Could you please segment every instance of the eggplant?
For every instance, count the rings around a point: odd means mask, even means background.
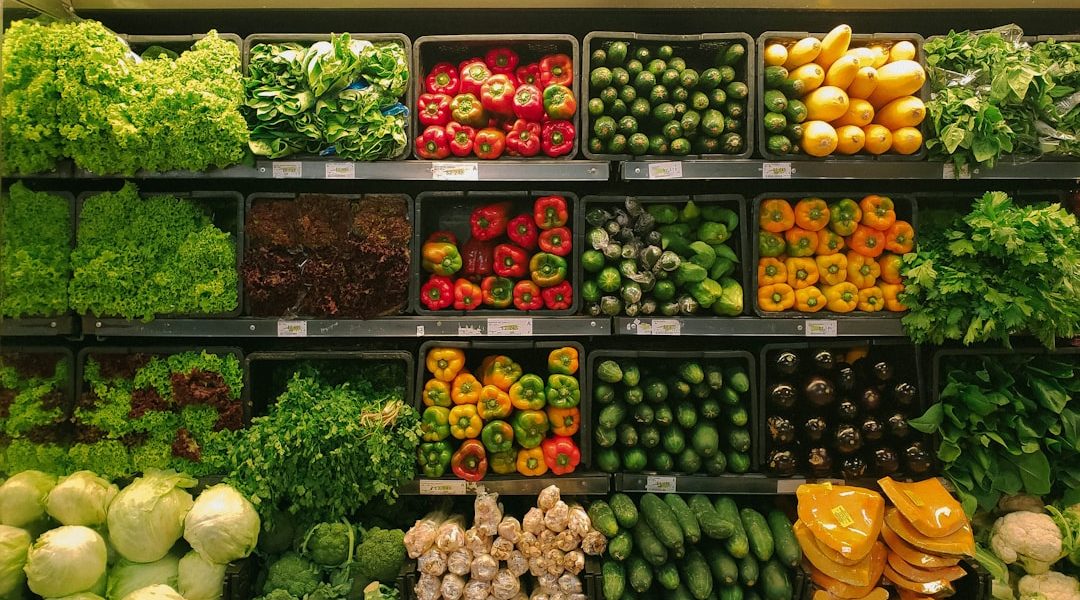
[[[645,213],[645,210],[640,201],[632,197],[627,197],[624,202],[625,208],[629,215],[636,218]]]
[[[843,422],[851,422],[856,420],[859,415],[859,409],[855,402],[848,398],[844,398],[837,404],[836,413],[839,420]]]
[[[907,418],[904,414],[899,412],[891,415],[887,418],[887,426],[890,436],[898,440],[906,439],[910,435],[911,431]]]
[[[861,409],[866,412],[875,412],[880,408],[882,400],[880,391],[873,387],[867,387],[858,395],[858,401]]]
[[[924,446],[922,442],[914,442],[905,448],[903,452],[904,456],[905,469],[909,474],[916,475],[923,475],[930,471],[933,465],[933,459],[931,454]]]
[[[823,408],[827,407],[835,401],[835,390],[833,384],[824,378],[819,376],[813,376],[808,380],[804,386],[804,396],[811,405],[819,408]]]
[[[767,418],[767,426],[769,438],[773,444],[780,445],[786,445],[795,441],[795,426],[790,420],[782,416],[774,415]]]
[[[842,477],[846,480],[851,480],[860,479],[866,476],[867,466],[864,460],[858,456],[850,456],[843,459],[840,464]]]
[[[899,458],[895,450],[889,447],[882,447],[875,450],[873,454],[874,471],[879,476],[887,476],[896,473],[899,469]]]
[[[839,363],[837,366],[835,380],[837,389],[842,392],[850,392],[854,390],[856,385],[857,379],[855,371],[852,366],[846,363]]]
[[[809,450],[807,458],[807,463],[812,476],[818,478],[825,478],[831,475],[833,471],[833,461],[832,456],[828,449],[824,447],[814,447]]]
[[[774,474],[782,476],[789,476],[795,473],[797,466],[797,461],[794,451],[790,450],[774,450],[767,456],[767,467]]]
[[[872,417],[868,417],[860,424],[860,432],[864,440],[868,442],[876,442],[884,438],[886,427],[879,419]]]
[[[828,425],[824,418],[817,416],[811,416],[803,423],[803,436],[807,441],[815,443],[822,441],[828,429]]]
[[[835,358],[832,353],[827,350],[822,350],[815,352],[812,360],[815,368],[821,371],[829,372],[835,367]]]
[[[839,452],[846,455],[856,453],[862,446],[862,437],[858,430],[853,425],[842,425],[836,431],[834,438],[834,447]]]
[[[872,370],[874,377],[879,381],[886,382],[892,379],[895,373],[895,371],[891,363],[884,361],[878,361],[873,365]]]
[[[773,385],[768,392],[768,397],[773,406],[783,409],[791,409],[795,404],[797,399],[797,395],[794,387],[788,383],[784,382],[780,382]]]
[[[918,389],[915,385],[907,382],[902,382],[895,385],[892,390],[892,397],[896,402],[905,407],[910,406],[917,401]]]
[[[775,368],[777,372],[783,375],[793,375],[798,371],[800,364],[800,359],[796,353],[789,351],[784,351],[779,354],[775,360]]]

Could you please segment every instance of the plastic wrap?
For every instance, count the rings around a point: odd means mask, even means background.
[[[438,600],[441,596],[441,578],[425,574],[421,574],[414,589],[417,600]]]
[[[544,522],[547,529],[557,533],[566,530],[569,524],[569,506],[561,500],[558,500],[553,506],[545,511],[544,516]]]
[[[447,600],[458,600],[463,594],[466,582],[462,577],[452,574],[448,574],[443,577],[440,590],[443,598]]]
[[[527,512],[522,521],[522,529],[526,532],[538,535],[546,529],[544,514],[543,510],[534,506]]]
[[[475,526],[465,531],[465,547],[474,555],[486,554],[490,552],[492,541],[491,536],[481,533]]]
[[[575,535],[580,538],[584,538],[592,528],[591,521],[585,509],[579,504],[575,503],[569,507],[569,513],[568,528]]]
[[[499,537],[492,544],[490,555],[498,561],[505,561],[509,559],[514,549],[514,544],[505,538]]]
[[[548,590],[538,587],[534,588],[529,596],[529,600],[550,600],[549,594]]]
[[[578,594],[583,592],[583,586],[580,578],[573,574],[566,573],[559,577],[558,582],[558,586],[561,591],[568,594]]]
[[[498,494],[485,492],[477,493],[474,503],[474,517],[473,526],[480,532],[490,537],[497,534],[499,524],[502,519],[502,511],[498,503]]]
[[[520,577],[529,571],[529,560],[521,551],[514,550],[507,561],[507,568],[516,576]]]
[[[435,544],[438,549],[445,553],[452,552],[465,546],[465,538],[464,517],[460,515],[455,515],[439,526],[435,540]]]
[[[556,548],[552,547],[546,551],[544,557],[546,561],[548,574],[556,575],[560,575],[564,572],[563,561],[565,554],[564,552]]]
[[[558,576],[549,573],[545,573],[536,577],[536,581],[538,586],[553,592],[558,589]]]
[[[443,512],[431,512],[422,519],[416,521],[413,526],[404,536],[404,544],[411,559],[415,559],[426,552],[434,543],[438,529],[447,516]]]
[[[555,547],[564,552],[568,552],[579,548],[581,539],[569,530],[566,530],[556,535],[553,544]]]
[[[498,562],[489,554],[474,555],[470,573],[471,578],[483,581],[491,581],[495,576],[499,567]]]
[[[563,568],[568,572],[574,575],[581,573],[584,569],[585,565],[585,554],[580,550],[576,550],[565,553],[563,557]]]
[[[561,500],[561,494],[559,488],[555,485],[550,485],[539,493],[537,501],[537,505],[542,511],[547,511],[554,507],[556,503]]]
[[[519,550],[528,558],[533,558],[542,555],[542,551],[540,547],[539,541],[536,535],[530,532],[526,532],[522,534],[521,540],[518,544]]]
[[[446,571],[447,567],[447,555],[437,548],[432,547],[417,559],[417,567],[420,573],[436,577],[443,575]]]
[[[470,573],[472,561],[472,553],[466,548],[462,548],[447,555],[446,566],[446,570],[450,573],[464,577]]]
[[[498,528],[498,535],[510,541],[511,543],[516,544],[520,541],[523,531],[522,526],[520,521],[514,517],[510,516],[504,516],[500,522]]]
[[[485,600],[490,594],[491,585],[489,581],[484,581],[473,579],[466,583],[463,594],[464,600]]]
[[[546,559],[542,556],[537,556],[529,559],[529,574],[535,577],[540,577],[547,574],[547,570]]]
[[[607,539],[598,531],[590,531],[582,540],[581,545],[581,550],[588,555],[597,556],[602,555],[607,545]]]
[[[510,600],[520,593],[521,586],[519,578],[506,569],[500,569],[493,580],[492,583],[491,595],[498,600]]]

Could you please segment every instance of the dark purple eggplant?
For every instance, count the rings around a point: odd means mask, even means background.
[[[933,458],[931,454],[924,446],[922,442],[914,442],[905,448],[903,453],[904,457],[905,468],[907,472],[913,475],[923,475],[930,471],[933,465]]]
[[[874,470],[878,476],[885,476],[895,474],[899,469],[899,458],[895,450],[889,447],[882,447],[875,450],[873,454]]]
[[[849,399],[842,399],[838,404],[836,410],[837,418],[843,422],[853,422],[859,417],[859,409],[857,404],[853,401]]]
[[[797,460],[794,451],[790,450],[774,450],[767,456],[767,467],[772,473],[782,476],[789,476],[795,473],[797,466]]]
[[[789,351],[782,351],[777,357],[774,364],[776,371],[780,374],[787,376],[793,375],[798,371],[800,364],[800,359],[796,353]]]
[[[872,417],[868,417],[860,424],[860,432],[864,440],[868,442],[876,442],[884,438],[886,427],[879,419]]]
[[[875,412],[881,407],[882,401],[881,393],[876,388],[868,387],[861,392],[858,397],[858,402],[862,411],[870,413]]]
[[[774,415],[767,418],[767,426],[769,438],[773,444],[780,445],[786,445],[795,441],[796,429],[794,425],[788,418],[778,415]]]
[[[836,363],[835,358],[831,352],[827,350],[819,350],[813,354],[813,363],[815,368],[820,371],[827,372],[832,370]]]
[[[907,438],[911,432],[907,417],[902,413],[894,413],[887,418],[887,425],[889,433],[894,439],[902,440]]]
[[[842,425],[836,431],[834,438],[834,446],[837,451],[842,454],[852,454],[858,451],[862,446],[862,439],[861,435],[856,427],[849,425]]]
[[[858,456],[850,456],[844,458],[841,462],[840,468],[842,477],[846,480],[853,480],[860,479],[866,476],[867,466],[864,460]]]
[[[812,443],[817,443],[822,441],[828,429],[828,424],[824,418],[817,416],[811,416],[804,421],[802,432],[805,440]]]
[[[813,376],[804,384],[804,398],[812,405],[819,408],[823,408],[827,407],[835,401],[836,396],[833,384],[821,376]]]
[[[791,384],[784,382],[780,382],[773,385],[768,392],[768,398],[773,406],[782,409],[791,409],[795,405],[797,398],[797,393],[795,389]]]
[[[892,390],[892,399],[904,407],[910,406],[917,402],[918,390],[916,386],[907,382],[902,382],[895,385]]]
[[[875,378],[876,379],[881,382],[886,382],[892,379],[895,373],[895,369],[893,368],[892,364],[886,361],[879,361],[874,363],[871,370]]]
[[[825,478],[830,476],[833,471],[833,460],[831,454],[827,448],[823,447],[814,447],[809,450],[807,460],[810,472],[813,477],[820,478]]]
[[[835,381],[837,389],[842,392],[850,392],[855,389],[857,378],[855,371],[852,366],[846,363],[839,363],[837,366]]]

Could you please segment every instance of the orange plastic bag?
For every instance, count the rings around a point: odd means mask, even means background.
[[[890,477],[883,477],[878,482],[886,496],[907,520],[920,532],[927,537],[938,538],[952,534],[961,529],[968,521],[960,504],[945,488],[938,479],[934,478],[912,483],[897,482]]]
[[[884,509],[884,500],[880,494],[869,489],[826,484],[803,484],[797,489],[798,507],[798,516],[822,544],[835,550],[851,560],[862,560],[871,550],[879,537]]]
[[[826,575],[843,583],[857,587],[866,587],[875,584],[880,578],[887,559],[888,552],[884,544],[878,542],[873,545],[870,552],[860,561],[854,565],[842,565],[832,561],[820,551],[814,541],[814,535],[806,525],[800,520],[795,523],[793,530],[805,557],[814,567]]]
[[[885,525],[905,541],[917,548],[930,553],[954,556],[974,556],[975,550],[975,543],[970,525],[966,521],[962,528],[947,536],[936,538],[927,537],[914,528],[894,506],[886,510]]]
[[[922,569],[912,565],[895,553],[890,551],[887,564],[899,575],[913,582],[926,583],[941,580],[954,581],[965,576],[966,572],[962,567],[956,566],[933,569]]]
[[[886,525],[881,532],[882,538],[892,552],[898,555],[906,562],[914,566],[927,569],[950,567],[957,565],[962,560],[958,557],[946,557],[927,553],[911,545],[902,539]]]
[[[879,582],[876,581],[866,586],[856,586],[845,583],[827,575],[818,569],[804,563],[804,567],[810,574],[814,584],[834,597],[842,599],[854,599],[863,598],[875,590]]]
[[[884,576],[898,588],[902,590],[906,589],[917,594],[932,596],[933,595],[951,595],[955,593],[955,589],[949,581],[943,580],[938,580],[931,582],[915,582],[901,576],[894,570],[890,566],[886,565],[884,569]]]
[[[880,587],[873,587],[871,592],[854,600],[888,600],[889,596],[888,591]],[[811,600],[846,600],[827,591],[819,589],[814,592]]]

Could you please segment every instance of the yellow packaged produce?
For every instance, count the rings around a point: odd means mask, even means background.
[[[892,150],[901,155],[909,155],[915,153],[922,147],[923,141],[923,136],[920,130],[915,127],[903,127],[892,132]]]
[[[873,67],[876,57],[875,52],[869,48],[865,47],[849,49],[846,55],[857,57],[860,63],[860,67]]]
[[[867,99],[875,91],[877,84],[877,70],[872,67],[861,67],[856,74],[854,79],[846,90],[849,96],[854,98]]]
[[[913,127],[921,124],[926,115],[926,106],[919,97],[909,95],[898,98],[890,102],[876,111],[874,122],[883,125],[891,130],[895,130],[904,127]]]
[[[881,534],[882,538],[892,552],[898,555],[911,565],[926,569],[932,569],[956,566],[960,561],[960,557],[940,556],[925,552],[913,546],[901,538],[888,527],[882,527]]]
[[[873,92],[867,99],[879,110],[894,99],[914,94],[921,89],[926,79],[925,71],[919,63],[911,60],[902,60],[893,63],[889,63],[878,69],[876,75],[877,84]]]
[[[965,576],[966,572],[962,567],[956,566],[931,569],[922,569],[910,564],[899,555],[890,551],[887,563],[897,574],[913,582],[925,583],[942,580],[947,581],[955,581]]]
[[[778,43],[768,44],[764,52],[764,59],[766,66],[781,66],[786,62],[788,55],[787,48],[783,45]]]
[[[893,45],[889,53],[889,62],[895,62],[903,60],[913,60],[916,55],[916,48],[911,42],[904,40],[906,41],[900,41]]]
[[[884,499],[879,493],[863,488],[825,484],[804,484],[797,487],[798,516],[816,539],[850,559],[859,560],[867,555],[877,541],[881,529],[884,512]],[[861,583],[851,582],[856,585],[868,585],[869,581]]]
[[[922,534],[893,506],[885,512],[885,526],[902,539],[916,548],[929,553],[951,556],[974,556],[975,546],[971,526],[967,523],[955,532],[947,536],[935,538],[931,538]]]
[[[841,57],[831,65],[826,73],[824,83],[825,85],[834,86],[843,89],[847,89],[854,80],[859,68],[859,59],[854,56],[846,55]]]
[[[786,69],[792,70],[798,67],[813,61],[818,57],[822,46],[821,41],[813,37],[807,37],[797,42],[788,49],[788,55],[786,60],[783,65]]]
[[[867,152],[871,154],[878,155],[885,153],[891,148],[892,142],[892,132],[887,128],[881,125],[871,124],[863,128],[866,135],[866,139],[864,147]]]
[[[877,588],[879,582],[876,581],[866,586],[856,586],[842,582],[834,578],[827,575],[818,569],[811,566],[805,569],[810,572],[813,583],[827,593],[833,598],[847,599],[851,600],[865,598]]]
[[[840,118],[831,123],[837,127],[848,125],[854,125],[860,127],[868,125],[873,121],[875,114],[873,107],[868,101],[858,98],[849,98],[849,107],[847,112]]]
[[[836,131],[830,124],[824,121],[810,121],[802,123],[803,133],[800,146],[804,152],[812,156],[819,157],[830,155],[836,149],[838,142]]]
[[[842,24],[837,26],[824,37],[821,43],[821,49],[818,56],[815,61],[826,70],[847,51],[851,40],[852,30],[850,25]]]
[[[861,127],[854,125],[847,125],[836,128],[836,132],[838,140],[836,151],[841,154],[848,155],[852,155],[859,152],[863,149],[866,140],[864,131]]]
[[[916,482],[899,482],[888,476],[877,480],[883,492],[902,515],[921,533],[929,537],[938,538],[953,534],[969,523],[960,503],[948,492],[938,478],[931,478]]]
[[[811,92],[819,88],[825,80],[826,74],[824,69],[818,64],[812,62],[801,66],[795,69],[789,73],[789,78],[799,80],[803,82],[805,94]]]
[[[931,595],[950,595],[956,592],[949,581],[943,580],[938,580],[930,582],[914,582],[901,576],[893,569],[888,565],[886,565],[883,572],[886,579],[899,589],[905,589],[918,594]]]
[[[823,554],[819,552],[813,542],[814,536],[801,520],[795,523],[793,530],[803,552],[804,558],[817,570],[830,577],[848,585],[856,587],[866,587],[874,585],[880,580],[883,570],[886,565],[888,551],[881,542],[876,542],[862,559],[853,565],[841,565],[830,560]]]
[[[847,112],[849,105],[849,99],[844,90],[834,86],[822,86],[806,95],[801,99],[807,108],[807,119],[811,121],[817,120],[830,122],[841,117]]]

